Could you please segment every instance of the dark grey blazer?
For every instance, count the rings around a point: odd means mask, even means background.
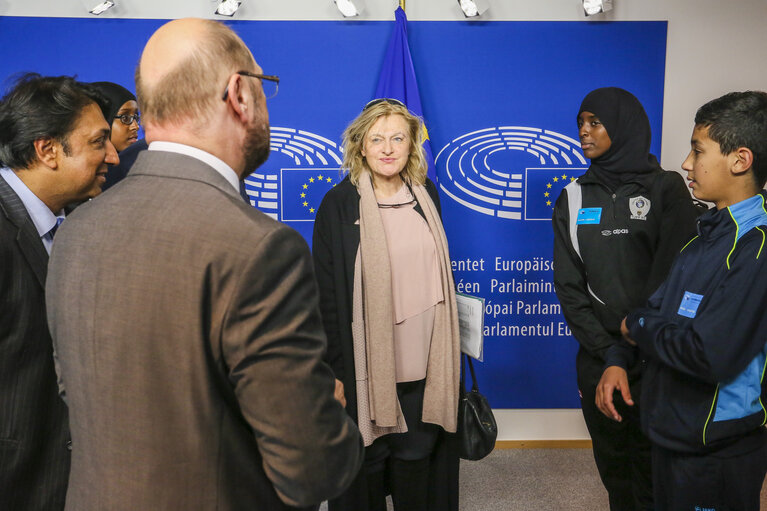
[[[318,298],[309,251],[301,235],[247,205],[228,182],[212,168],[192,157],[166,152],[143,151],[126,178],[97,199],[79,207],[58,231],[50,263],[48,283],[49,320],[70,410],[73,450],[67,509],[82,511],[157,509],[202,510],[268,510],[315,504],[340,493],[356,475],[362,460],[362,442],[355,425],[332,395],[335,376],[322,359],[326,346],[318,309]]]
[[[0,510],[63,510],[69,470],[67,409],[57,392],[51,340],[47,327],[44,294],[48,256],[35,227],[22,202],[4,179],[0,176]]]

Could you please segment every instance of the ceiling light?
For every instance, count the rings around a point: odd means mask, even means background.
[[[240,6],[242,2],[235,0],[222,0],[219,4],[214,14],[225,16],[233,16]]]
[[[613,5],[613,0],[582,0],[583,8],[586,16],[591,16],[602,12],[606,12],[612,9]]]
[[[356,5],[350,0],[334,0],[337,7],[341,13],[344,17],[350,17],[359,16],[360,12]]]
[[[481,16],[486,9],[486,5],[484,0],[458,0],[458,3],[466,18],[468,18]]]
[[[113,7],[115,3],[111,1],[105,1],[100,3],[94,7],[89,11],[91,14],[98,15]]]

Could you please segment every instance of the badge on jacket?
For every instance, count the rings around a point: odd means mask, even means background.
[[[576,221],[576,225],[600,224],[601,218],[602,208],[582,208],[578,210],[578,215]]]
[[[631,215],[630,219],[641,220],[646,220],[648,214],[651,207],[651,201],[643,196],[638,196],[629,199],[629,204]]]

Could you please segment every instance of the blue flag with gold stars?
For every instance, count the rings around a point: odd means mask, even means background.
[[[579,169],[564,169],[560,168],[538,169],[527,169],[526,186],[526,220],[548,220],[552,218],[553,210],[556,200],[566,185],[575,180],[585,172],[587,168]]]
[[[399,6],[395,12],[395,25],[384,60],[374,98],[389,98],[396,99],[404,103],[413,114],[423,118],[423,111],[414,68],[407,38],[407,18],[403,9]],[[427,175],[432,181],[437,182],[436,170],[428,134],[426,130],[424,146],[428,168]]]
[[[283,221],[291,222],[310,221],[315,221],[316,212],[326,192],[340,181],[338,169],[302,168],[286,168],[281,169],[282,211],[281,217]]]

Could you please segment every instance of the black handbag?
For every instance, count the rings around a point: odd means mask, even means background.
[[[486,398],[479,393],[475,374],[471,357],[462,353],[462,360],[467,358],[472,380],[472,389],[468,393],[465,389],[463,362],[460,380],[460,398],[458,410],[458,426],[457,431],[460,443],[460,458],[468,460],[479,460],[487,456],[494,448],[497,435],[497,425],[491,408]]]

